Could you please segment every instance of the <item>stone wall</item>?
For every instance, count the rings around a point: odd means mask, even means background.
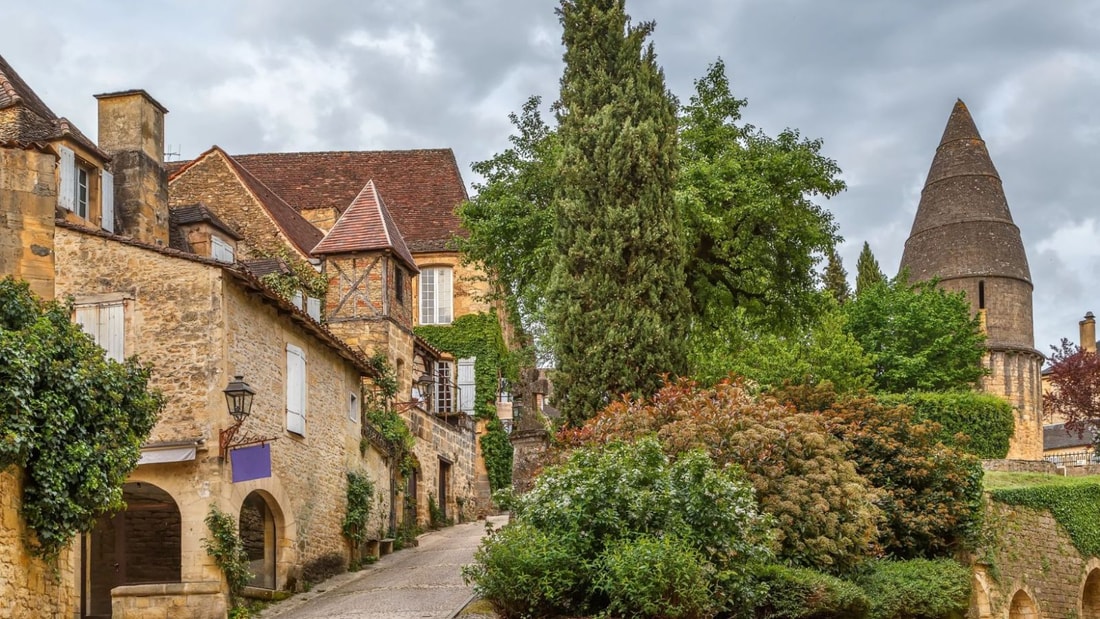
[[[982,379],[982,391],[1002,396],[1012,404],[1015,414],[1015,428],[1007,458],[1037,460],[1043,457],[1043,433],[1041,401],[1042,396],[1041,371],[1042,357],[1035,351],[1003,350],[992,349],[986,356],[984,362],[989,374]]]
[[[0,276],[10,275],[29,282],[33,291],[40,296],[48,299],[54,297],[54,223],[57,200],[57,180],[55,172],[56,156],[35,150],[12,148],[0,148]]]
[[[172,619],[178,617],[201,618],[217,618],[226,616],[227,606],[222,584],[218,581],[201,582],[149,584],[118,587],[113,592],[112,619]]]
[[[464,519],[473,519],[480,509],[477,499],[476,456],[476,436],[472,430],[449,424],[417,408],[411,408],[405,415],[405,419],[416,440],[413,452],[419,465],[416,503],[417,507],[417,521],[422,527],[430,521],[429,494],[439,503],[440,464],[444,460],[450,464],[450,473],[446,481],[448,493],[446,512],[448,517],[456,520],[460,502]]]
[[[72,553],[66,550],[57,560],[57,569],[30,555],[25,549],[24,540],[27,534],[25,523],[19,513],[21,492],[20,471],[13,466],[0,472],[0,616],[15,619],[68,619],[77,605]]]
[[[1045,619],[1077,619],[1097,616],[1083,611],[1083,601],[1095,605],[1100,599],[1096,591],[1090,593],[1085,586],[1087,578],[1100,567],[1100,560],[1083,558],[1075,549],[1067,533],[1048,511],[991,502],[988,507],[986,527],[995,534],[993,543],[978,553],[979,559],[974,568],[974,588],[969,618],[978,619],[1026,617],[1023,611],[1029,604],[1034,606],[1039,616]]]
[[[999,460],[982,460],[982,468],[986,471],[1015,472],[1022,472],[1043,473],[1052,474],[1056,472],[1056,465],[1050,462],[1043,460],[1025,460],[1001,459]]]

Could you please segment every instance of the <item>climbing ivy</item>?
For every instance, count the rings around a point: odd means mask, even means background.
[[[290,301],[297,292],[303,291],[305,295],[320,299],[324,299],[327,293],[328,279],[305,260],[293,255],[283,247],[272,253],[261,250],[254,252],[261,258],[276,258],[286,263],[292,273],[271,273],[262,277],[261,281],[266,285],[285,298]]]
[[[510,486],[513,451],[503,427],[496,415],[494,398],[488,398],[485,394],[497,394],[498,376],[503,376],[514,382],[518,376],[518,362],[516,357],[509,353],[505,345],[497,314],[493,312],[463,315],[448,325],[423,325],[415,328],[416,334],[441,350],[451,354],[457,359],[475,357],[475,390],[477,397],[474,406],[475,418],[489,421],[487,432],[480,441],[489,475],[490,487],[494,490]]]
[[[99,516],[124,509],[122,485],[140,457],[141,445],[148,436],[164,403],[160,393],[148,391],[149,370],[132,357],[121,364],[106,358],[104,352],[72,320],[72,304],[42,301],[32,294],[27,284],[8,277],[0,282],[0,470],[14,464],[22,469],[21,515],[34,536],[26,541],[29,552],[52,561],[77,533],[91,530]]]
[[[216,505],[212,505],[204,521],[211,533],[211,537],[202,539],[203,547],[226,577],[231,599],[235,607],[240,595],[248,584],[252,577],[249,558],[242,539],[239,534],[233,517],[221,511]]]
[[[1066,529],[1076,549],[1085,557],[1100,557],[1100,483],[1092,480],[1083,480],[1079,483],[1071,484],[1047,484],[1025,487],[994,489],[989,492],[993,500],[1008,505],[1022,506],[1049,511],[1058,523]]]
[[[375,489],[374,483],[364,474],[352,471],[346,473],[347,481],[347,509],[342,526],[343,535],[357,547],[367,539],[367,523],[370,516]]]
[[[416,467],[411,454],[415,445],[415,438],[402,417],[393,408],[393,400],[398,388],[395,371],[383,353],[377,353],[369,358],[368,362],[374,371],[373,381],[376,389],[367,392],[363,400],[362,408],[365,421],[375,428],[394,449],[394,457],[402,473],[407,476]],[[365,451],[361,443],[361,451]]]

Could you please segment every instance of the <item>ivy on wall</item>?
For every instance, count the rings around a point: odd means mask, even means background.
[[[888,404],[906,404],[912,408],[918,420],[930,420],[941,424],[941,439],[947,444],[957,444],[954,439],[957,434],[964,434],[969,438],[958,447],[983,459],[1000,459],[1006,456],[1014,431],[1015,415],[1011,405],[1002,398],[991,394],[955,391],[951,392],[913,392],[897,395],[880,395],[879,401]]]
[[[407,475],[416,468],[412,456],[415,439],[404,420],[393,408],[392,403],[398,388],[395,370],[383,353],[376,353],[367,360],[374,371],[371,378],[375,386],[374,390],[365,392],[362,407],[364,421],[374,427],[391,446],[394,451],[393,455],[403,475]],[[361,442],[361,452],[365,454],[366,444]]]
[[[151,431],[164,402],[161,394],[147,390],[149,373],[134,357],[121,364],[106,358],[104,351],[71,320],[72,307],[64,303],[41,301],[31,293],[27,284],[8,277],[0,281],[0,470],[14,464],[22,469],[21,515],[34,536],[27,542],[30,553],[51,560],[67,547],[77,533],[91,530],[99,516],[124,509],[122,485],[140,457],[141,446]]]
[[[302,291],[305,295],[323,300],[326,296],[328,287],[328,279],[310,264],[302,259],[293,255],[283,247],[274,253],[258,250],[254,253],[264,258],[277,258],[287,264],[292,273],[271,273],[260,278],[263,283],[288,300],[292,300],[295,294]]]
[[[1079,483],[1039,485],[1025,487],[994,489],[989,492],[993,500],[1008,505],[1020,506],[1049,511],[1058,523],[1066,529],[1076,549],[1085,557],[1100,557],[1100,483],[1093,480],[1083,480]]]
[[[513,451],[506,432],[496,415],[495,398],[498,388],[498,376],[502,375],[514,381],[518,377],[517,360],[508,351],[505,345],[497,314],[493,312],[463,315],[448,325],[423,325],[415,328],[415,333],[436,347],[452,355],[457,359],[475,357],[475,397],[474,412],[475,419],[488,420],[487,432],[480,440],[492,490],[510,487]]]

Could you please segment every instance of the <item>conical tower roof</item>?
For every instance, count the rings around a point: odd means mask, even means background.
[[[959,99],[954,106],[928,174],[912,229],[903,254],[901,268],[908,268],[911,280],[920,281],[937,277],[944,281],[960,278],[985,277],[1004,277],[1031,284],[1029,268],[1020,234],[1012,219],[999,175],[966,105]]]

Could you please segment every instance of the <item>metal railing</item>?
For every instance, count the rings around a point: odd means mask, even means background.
[[[1095,464],[1100,464],[1100,454],[1093,450],[1081,450],[1083,451],[1055,454],[1045,456],[1046,460],[1056,465],[1065,467],[1078,466],[1083,466]]]

